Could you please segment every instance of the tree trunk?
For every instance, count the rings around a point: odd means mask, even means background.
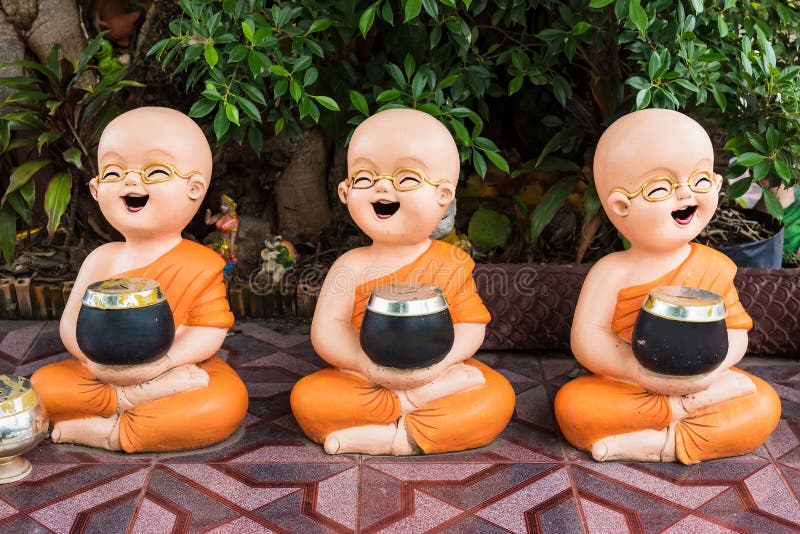
[[[86,44],[86,39],[81,30],[81,22],[75,0],[0,0],[0,6],[27,44],[29,49],[36,55],[40,62],[44,63],[53,45],[57,43],[63,45],[65,56],[76,61]]]
[[[18,61],[23,59],[25,50],[24,44],[18,35],[13,25],[0,14],[0,63],[4,63]],[[2,70],[0,73],[3,77],[22,76],[23,71],[22,67],[10,67]],[[12,91],[8,87],[0,87],[0,101],[4,100]]]
[[[327,174],[328,164],[327,143],[323,133],[318,128],[305,132],[291,147],[291,160],[278,178],[275,190],[279,227],[276,232],[291,241],[302,240],[316,236],[330,224],[330,210],[327,192]]]

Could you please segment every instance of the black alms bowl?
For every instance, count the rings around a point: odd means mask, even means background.
[[[76,326],[77,342],[82,352],[92,361],[106,365],[133,365],[153,362],[162,357],[172,345],[175,333],[173,318],[169,305],[155,280],[136,278],[108,280],[91,284],[84,295]]]
[[[372,361],[380,365],[401,369],[424,368],[439,362],[449,353],[454,341],[454,329],[446,300],[437,286],[429,284],[394,283],[377,287],[370,296],[360,332],[360,340],[362,348]]]
[[[689,287],[668,286],[657,288],[651,291],[636,319],[632,337],[632,349],[635,357],[644,368],[660,374],[684,376],[703,374],[716,369],[725,359],[728,349],[728,335],[725,320],[727,313],[721,297],[711,292]]]

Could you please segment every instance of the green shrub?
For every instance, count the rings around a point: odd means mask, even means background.
[[[93,152],[103,128],[118,112],[110,102],[111,95],[126,87],[142,85],[124,78],[125,69],[106,61],[100,66],[107,54],[103,49],[104,41],[101,34],[91,41],[75,63],[63,57],[61,45],[53,46],[45,65],[31,61],[20,61],[0,65],[0,71],[12,67],[22,67],[33,75],[0,77],[0,84],[13,90],[0,106],[0,174],[3,178],[4,193],[0,201],[0,250],[7,263],[14,258],[17,232],[21,228],[31,229],[38,226],[40,217],[47,216],[46,228],[51,238],[59,226],[75,190],[73,184],[85,183],[97,173]],[[45,191],[37,191],[36,176],[49,177]],[[41,205],[45,212],[39,216],[36,208]]]

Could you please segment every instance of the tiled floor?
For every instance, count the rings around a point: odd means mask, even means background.
[[[689,467],[675,464],[598,463],[563,442],[552,418],[552,397],[576,366],[570,359],[510,353],[485,353],[480,358],[505,374],[517,391],[517,411],[502,436],[488,447],[464,453],[407,458],[347,456],[329,456],[302,436],[289,411],[288,395],[295,380],[321,366],[308,340],[308,324],[260,323],[236,324],[222,354],[239,371],[250,391],[250,412],[243,431],[218,448],[188,455],[158,456],[111,454],[74,446],[55,446],[47,441],[26,455],[34,465],[30,478],[0,488],[0,532],[233,532],[240,534],[255,532],[439,532],[646,532],[701,533],[730,531],[759,533],[800,532],[800,361],[747,359],[743,367],[773,383],[783,399],[783,420],[765,446],[747,457],[712,461]],[[55,323],[0,322],[0,372],[28,375],[43,364],[65,358]]]

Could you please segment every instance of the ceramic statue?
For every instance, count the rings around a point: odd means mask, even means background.
[[[555,399],[556,419],[567,441],[601,461],[613,460],[696,463],[703,460],[747,454],[760,446],[776,426],[781,415],[778,394],[763,380],[734,367],[744,356],[752,323],[739,300],[733,283],[736,267],[726,256],[710,248],[692,242],[710,220],[717,206],[723,177],[713,172],[713,148],[708,135],[695,120],[672,110],[647,109],[621,117],[606,130],[598,143],[594,161],[594,179],[603,207],[612,223],[630,242],[630,249],[610,254],[593,265],[582,288],[572,324],[571,347],[576,359],[590,372],[562,386]],[[707,299],[708,311],[724,322],[722,352],[709,367],[687,365],[685,373],[638,363],[631,342],[643,307],[660,306],[653,298],[669,301],[682,291],[693,298]],[[717,350],[695,346],[695,353]]]
[[[223,273],[227,275],[231,273],[233,269],[238,262],[239,247],[237,243],[237,239],[239,231],[240,220],[236,212],[237,204],[232,198],[225,194],[222,194],[220,204],[220,211],[212,215],[211,210],[207,209],[205,215],[205,224],[210,225],[214,225],[220,236],[219,240],[210,246],[224,259],[226,264]]]
[[[212,168],[211,150],[201,129],[186,115],[168,108],[146,107],[126,112],[109,123],[101,137],[98,149],[98,175],[89,182],[90,191],[107,220],[123,235],[126,241],[103,244],[89,255],[80,269],[60,322],[61,339],[73,358],[44,366],[30,378],[52,421],[51,441],[58,443],[73,443],[128,452],[183,450],[201,448],[227,439],[245,418],[248,402],[247,390],[236,372],[216,354],[233,322],[222,277],[223,260],[207,247],[182,239],[181,232],[195,215],[208,189]],[[131,280],[141,279],[152,296],[163,292],[174,322],[174,335],[164,355],[149,363],[120,365],[97,363],[82,353],[76,331],[83,300],[96,292],[130,289]],[[94,334],[124,344],[126,336],[105,327]],[[145,327],[137,335],[143,338],[156,335]]]
[[[451,134],[438,120],[418,110],[392,109],[376,113],[357,127],[351,139],[347,155],[348,177],[338,185],[338,195],[361,230],[372,240],[371,245],[346,252],[333,264],[323,283],[312,323],[311,340],[318,355],[331,366],[301,379],[291,391],[291,408],[304,433],[331,454],[352,453],[406,455],[456,451],[487,445],[504,429],[514,411],[515,393],[503,376],[472,357],[482,343],[490,316],[478,295],[472,275],[474,264],[467,253],[452,245],[430,238],[454,197],[460,169],[459,154]],[[449,306],[452,346],[439,362],[423,367],[381,365],[372,361],[362,348],[360,330],[373,292],[398,290],[407,284],[416,292],[428,292],[432,303],[440,300],[435,293],[440,290]],[[409,354],[417,349],[413,335],[398,340]]]

